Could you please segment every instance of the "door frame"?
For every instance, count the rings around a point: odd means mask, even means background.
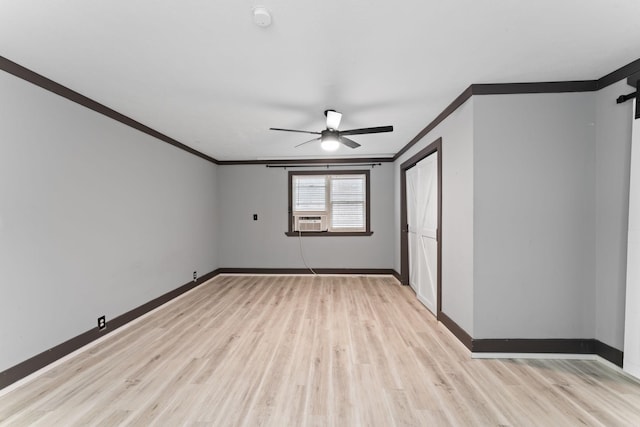
[[[400,241],[401,269],[400,276],[402,285],[409,285],[409,258],[408,235],[407,201],[406,178],[406,171],[431,154],[438,153],[437,166],[437,175],[438,183],[437,188],[438,194],[437,198],[438,202],[437,223],[437,274],[436,319],[439,319],[441,314],[442,288],[441,275],[442,255],[442,148],[442,138],[438,138],[433,142],[406,161],[401,164],[400,169]]]

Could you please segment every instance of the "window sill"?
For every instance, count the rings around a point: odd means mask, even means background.
[[[340,237],[365,236],[371,236],[373,233],[373,231],[363,232],[301,232],[299,235],[299,232],[293,232],[289,231],[284,234],[289,237],[297,237],[301,234],[304,237],[324,237],[331,236],[336,237],[336,236]]]

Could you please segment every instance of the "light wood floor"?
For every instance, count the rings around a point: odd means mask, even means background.
[[[640,425],[640,383],[596,361],[473,360],[463,346],[421,306],[410,289],[387,277],[319,277],[303,276],[261,277],[219,276],[176,301],[0,398],[0,425],[31,425],[54,426],[89,425],[308,426],[438,426],[442,425],[481,426]]]

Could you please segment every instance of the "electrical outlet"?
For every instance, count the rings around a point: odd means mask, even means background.
[[[97,322],[99,330],[105,329],[106,327],[106,317],[103,315],[97,319]]]
[[[197,279],[197,271],[194,271],[193,274],[193,281],[196,281]]]

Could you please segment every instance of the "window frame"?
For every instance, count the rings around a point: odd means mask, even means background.
[[[300,234],[304,236],[369,236],[373,234],[371,230],[370,213],[371,200],[370,183],[370,172],[367,168],[366,170],[331,170],[333,171],[321,170],[289,171],[288,174],[288,231],[284,233],[288,236],[299,236]],[[293,212],[293,177],[302,175],[315,175],[319,176],[336,175],[365,175],[365,231],[342,231],[302,232],[294,231]],[[326,203],[330,203],[329,199]]]

